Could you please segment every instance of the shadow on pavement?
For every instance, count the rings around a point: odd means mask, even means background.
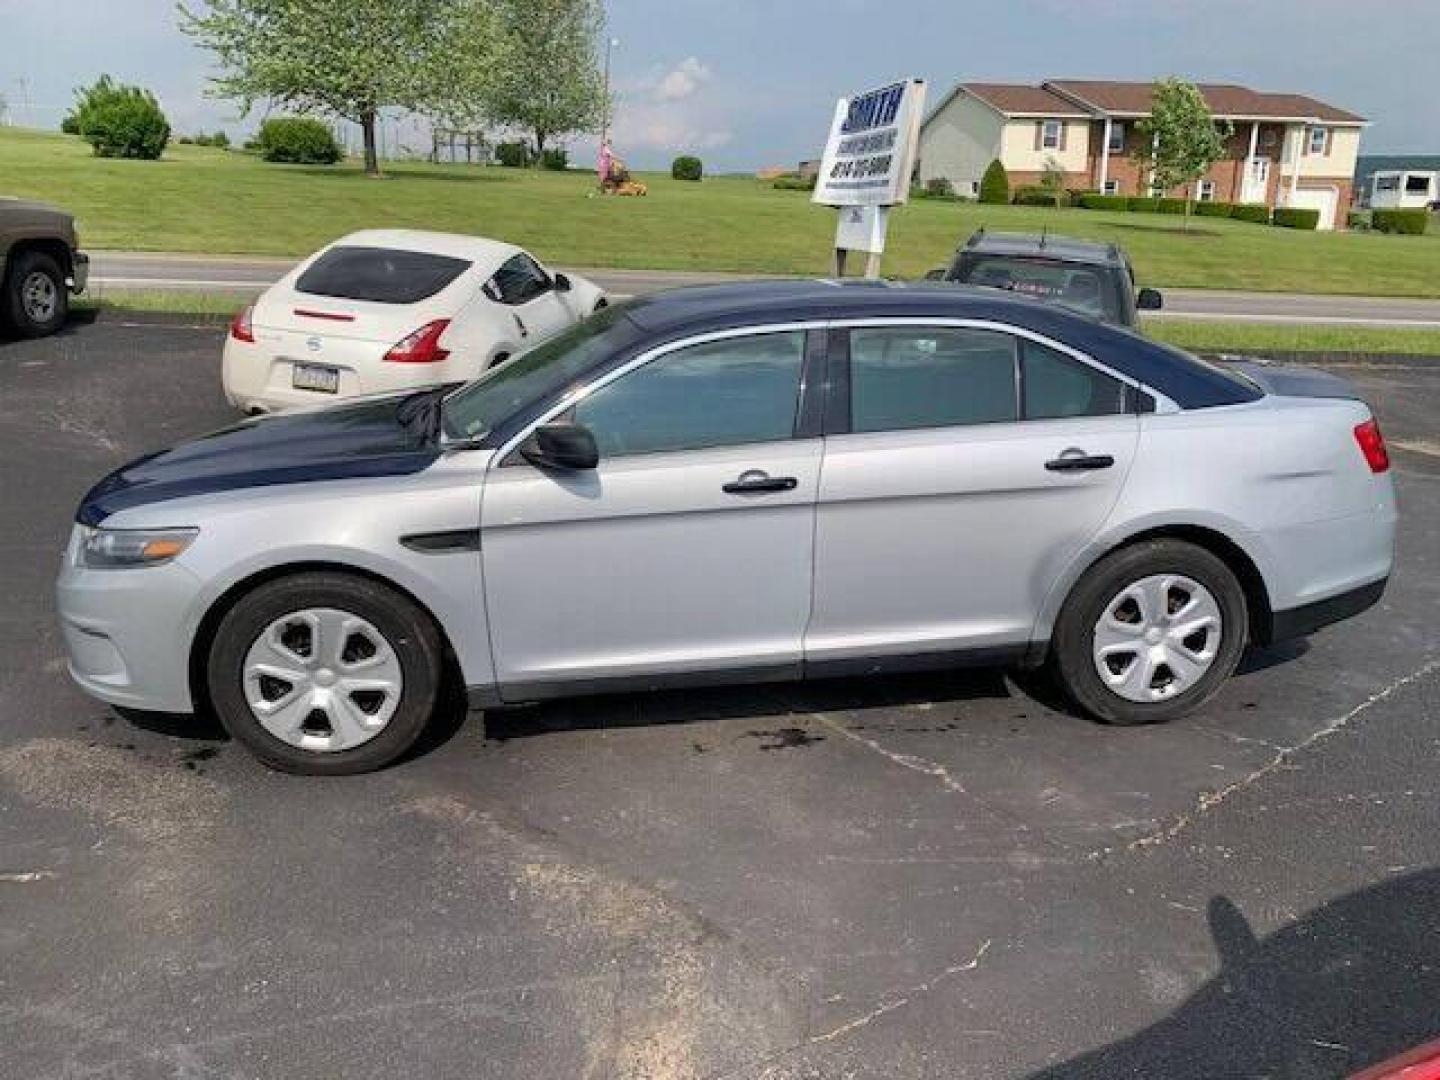
[[[575,730],[679,724],[734,718],[771,718],[836,711],[930,703],[940,704],[985,698],[1008,698],[1012,696],[1001,669],[962,669],[953,671],[874,678],[852,678],[665,691],[556,700],[533,705],[486,710],[486,737],[504,740]]]
[[[1224,896],[1213,897],[1207,910],[1210,930],[1221,965],[1220,972],[1171,1015],[1134,1036],[1033,1075],[1031,1080],[1095,1080],[1124,1077],[1150,1077],[1168,1080],[1216,1080],[1223,1077],[1263,1077],[1278,1080],[1337,1080],[1435,1038],[1440,1026],[1440,870],[1426,870],[1355,892],[1321,907],[1262,941],[1257,939],[1240,910]]]

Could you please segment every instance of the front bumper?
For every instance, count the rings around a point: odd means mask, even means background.
[[[162,712],[192,712],[188,659],[192,632],[190,617],[200,590],[200,579],[179,563],[131,569],[97,570],[76,565],[79,530],[75,528],[56,585],[57,609],[69,656],[69,672],[79,686],[94,697],[119,706]]]
[[[72,271],[67,283],[71,293],[77,295],[84,292],[87,286],[90,269],[90,258],[86,252],[75,250],[71,254]]]

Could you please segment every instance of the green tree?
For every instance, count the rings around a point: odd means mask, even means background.
[[[1009,202],[1010,194],[1008,175],[1002,163],[998,159],[991,161],[982,178],[979,193],[979,202],[989,204],[1003,204]]]
[[[1229,121],[1216,122],[1197,87],[1191,83],[1172,77],[1157,83],[1153,91],[1151,114],[1137,123],[1137,162],[1153,174],[1153,186],[1162,193],[1184,187],[1185,209],[1184,227],[1188,230],[1192,206],[1192,185],[1206,174],[1212,165],[1225,155],[1225,142],[1234,130]]]
[[[213,81],[216,93],[241,100],[246,111],[258,100],[266,99],[304,111],[320,110],[357,123],[363,129],[365,172],[377,176],[376,123],[381,108],[398,107],[423,110],[439,96],[454,92],[458,77],[485,63],[488,57],[475,54],[481,43],[473,33],[473,13],[490,0],[210,0],[198,14],[181,4],[179,11],[181,29],[215,54],[223,73]],[[454,49],[461,30],[470,31],[463,56]]]
[[[494,73],[488,113],[492,121],[528,132],[533,139],[536,161],[541,159],[550,141],[599,128],[605,112],[605,91],[597,60],[596,42],[603,28],[604,14],[599,0],[496,0],[506,61]]]
[[[1054,201],[1056,208],[1060,208],[1063,204],[1065,179],[1065,173],[1059,162],[1051,155],[1045,161],[1040,181],[1040,186]]]

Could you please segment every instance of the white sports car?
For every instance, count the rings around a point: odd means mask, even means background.
[[[354,396],[471,380],[488,368],[575,325],[608,302],[603,290],[583,278],[550,272],[520,247],[475,236],[411,230],[369,230],[349,234],[303,261],[233,318],[223,352],[223,386],[228,401],[246,412],[264,412]]]

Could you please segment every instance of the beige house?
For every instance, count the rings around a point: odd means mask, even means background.
[[[980,179],[991,160],[1000,159],[1013,187],[1038,183],[1047,167],[1060,169],[1069,188],[1135,196],[1153,194],[1150,177],[1137,161],[1135,123],[1149,114],[1151,83],[1065,80],[1031,85],[960,83],[933,110],[922,125],[917,170],[919,182],[945,176],[960,194],[977,194]],[[1303,95],[1259,92],[1231,84],[1199,84],[1199,88],[1215,118],[1230,121],[1233,129],[1225,154],[1195,186],[1192,196],[1198,199],[1314,208],[1320,212],[1320,228],[1343,228],[1351,197],[1364,118]]]

